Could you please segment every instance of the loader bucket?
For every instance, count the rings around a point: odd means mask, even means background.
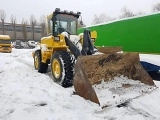
[[[98,51],[106,54],[111,54],[115,53],[120,52],[122,51],[122,47],[116,46],[112,46],[114,47],[108,46],[109,47],[106,46],[104,47],[97,47]]]
[[[74,76],[73,83],[75,90],[76,94],[86,99],[96,103],[103,107],[122,104],[123,103],[127,101],[140,96],[149,92],[150,92],[156,88],[156,87],[152,79],[140,64],[139,55],[138,53],[115,53],[113,54],[103,54],[97,55],[79,56],[75,65],[75,74]]]

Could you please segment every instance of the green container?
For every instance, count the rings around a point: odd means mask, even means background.
[[[160,53],[160,13],[156,13],[158,14],[154,14],[145,16],[137,17],[126,19],[121,20],[103,24],[96,25],[78,29],[78,33],[82,33],[86,28],[90,29],[92,31],[97,31],[97,39],[95,43],[96,46],[121,46],[123,50],[123,51],[130,52],[152,53]]]

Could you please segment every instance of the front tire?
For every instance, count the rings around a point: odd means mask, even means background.
[[[73,85],[73,73],[74,61],[72,56],[69,52],[65,51],[57,51],[59,52],[55,52],[52,57],[51,62],[51,69],[52,75],[54,79],[54,81],[64,87],[69,87]]]
[[[34,54],[34,66],[37,71],[38,69],[38,72],[42,73],[46,73],[48,68],[48,64],[46,63],[42,63],[41,60],[41,51],[40,50],[36,50]]]

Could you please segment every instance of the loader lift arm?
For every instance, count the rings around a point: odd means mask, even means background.
[[[86,29],[85,28],[83,38],[83,42],[81,54],[84,55],[91,55],[95,53],[95,49],[94,51],[95,48],[91,40],[90,35],[91,35],[90,30]]]
[[[75,44],[72,43],[71,40],[70,40],[66,37],[65,36],[66,45],[68,46],[72,53],[75,57],[77,60],[78,56],[83,55],[90,55],[94,54],[97,50],[94,46],[91,40],[90,31],[91,30],[85,29],[84,32],[83,37],[82,50],[80,51]]]

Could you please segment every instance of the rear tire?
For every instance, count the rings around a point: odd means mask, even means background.
[[[55,52],[52,57],[51,62],[51,69],[52,75],[53,77],[55,82],[59,84],[63,87],[69,87],[73,85],[73,73],[74,69],[73,71],[74,65],[74,59],[70,53],[65,51],[57,51],[59,52]]]
[[[42,63],[41,60],[41,51],[40,50],[36,50],[34,54],[34,66],[37,71],[38,69],[38,72],[42,73],[46,73],[48,68],[48,64],[46,63]]]

